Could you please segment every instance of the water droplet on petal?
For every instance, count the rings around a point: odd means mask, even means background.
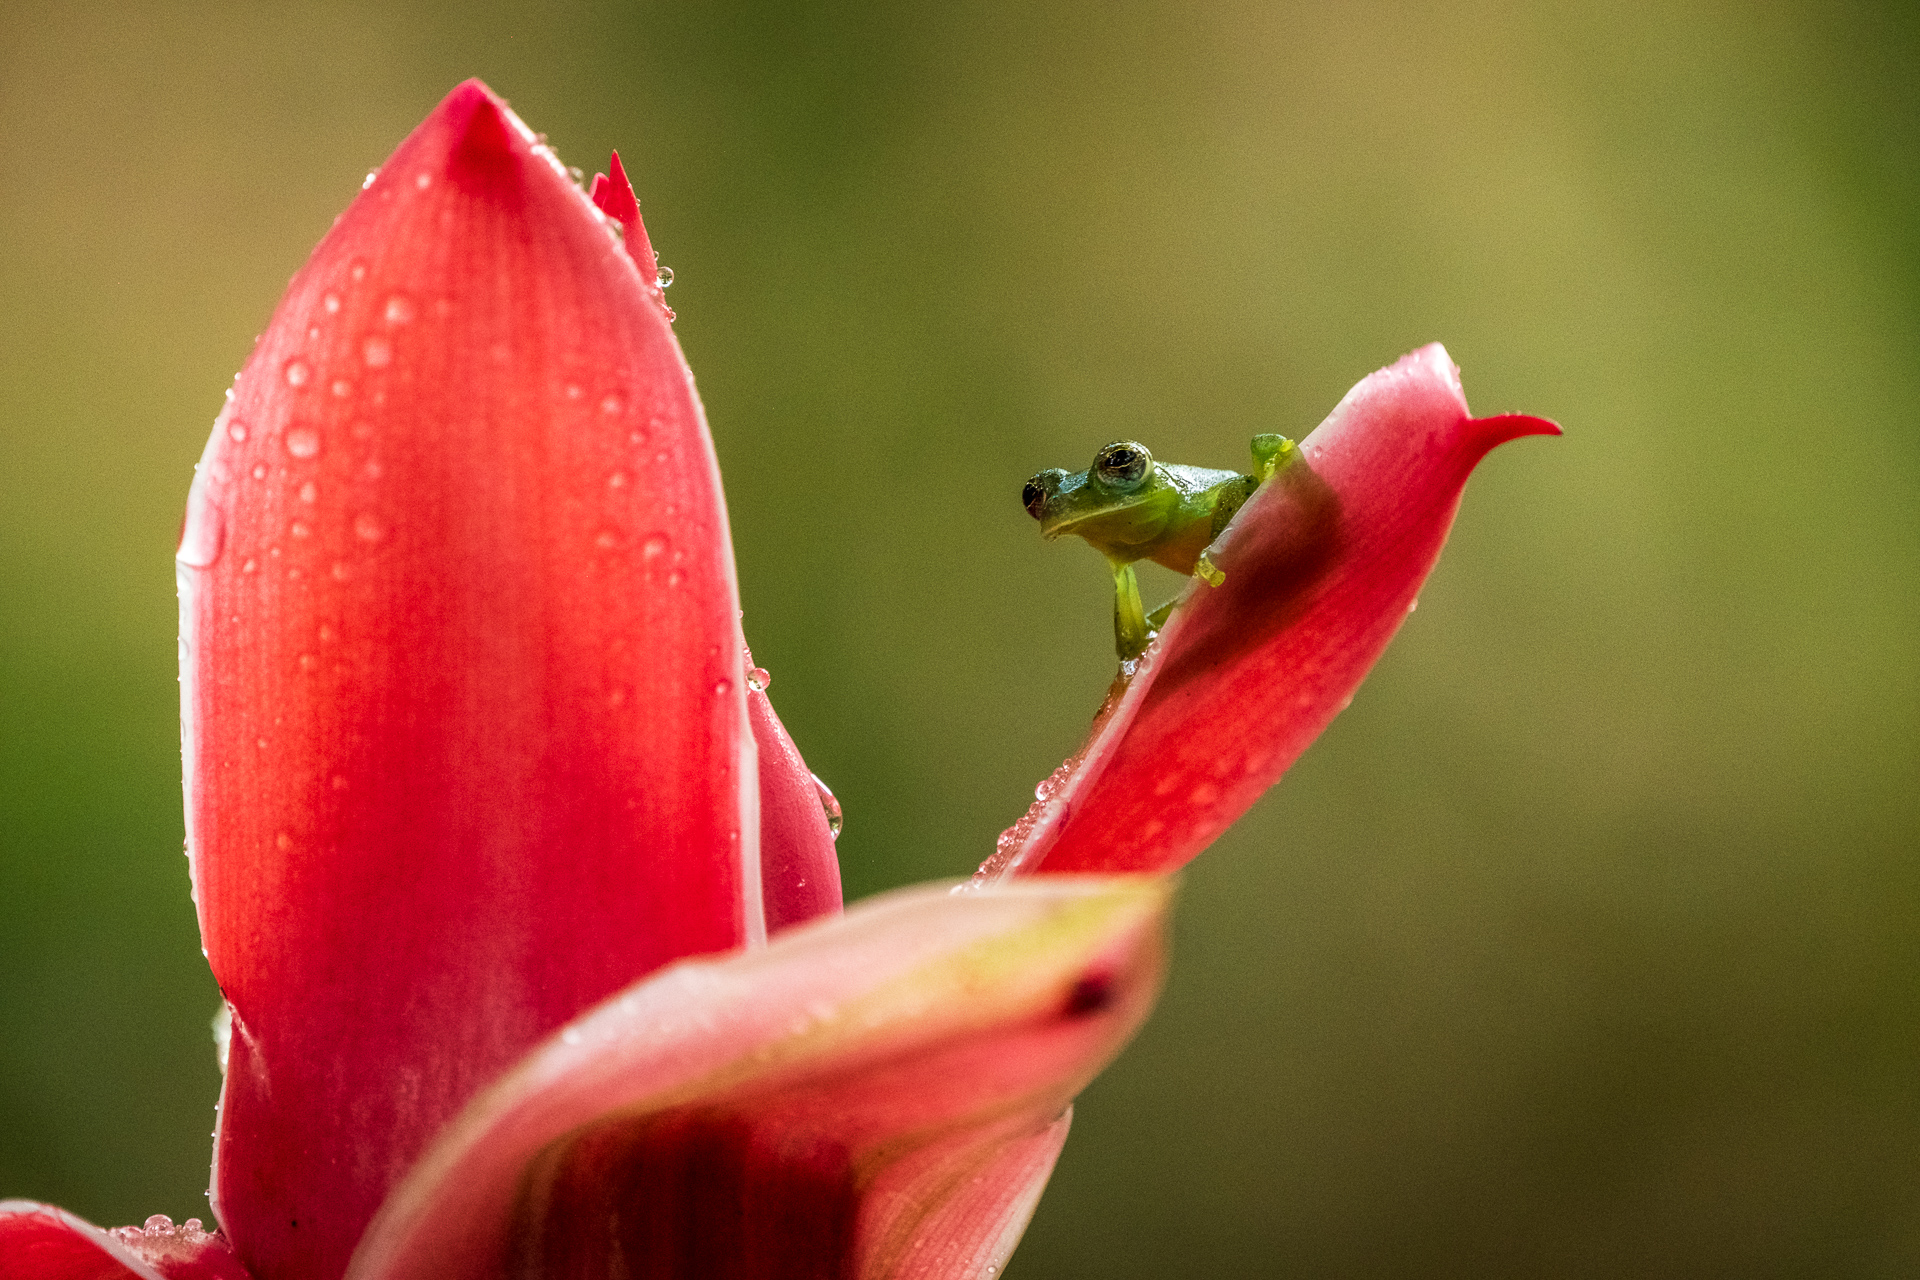
[[[391,363],[392,353],[391,343],[387,339],[379,337],[370,337],[363,344],[363,361],[369,368],[383,368]]]
[[[288,453],[297,458],[310,458],[316,456],[320,446],[320,439],[318,431],[309,427],[293,427],[286,432],[284,444]]]
[[[297,662],[301,671],[309,673],[317,669],[319,663],[317,657],[312,654],[301,654]]]
[[[656,559],[665,554],[669,547],[669,540],[664,534],[656,533],[647,537],[642,546],[643,557],[650,560]]]
[[[359,282],[365,278],[367,271],[367,265],[362,261],[356,260],[351,264],[349,273],[352,281]]]
[[[663,291],[668,288],[674,283],[674,274],[671,268],[666,266],[657,266],[656,286]]]
[[[607,394],[600,402],[601,411],[610,416],[619,414],[624,407],[624,403],[619,395]]]
[[[362,540],[369,542],[377,542],[384,536],[384,529],[379,520],[371,514],[361,514],[355,518],[353,525],[355,535]]]
[[[341,301],[337,294],[329,293],[323,297],[323,308],[330,314],[335,314],[340,310]]]
[[[723,696],[730,694],[733,686],[729,680],[723,678],[715,682],[714,691],[716,695]]]
[[[252,470],[251,475],[257,480],[265,479],[268,473],[268,468],[263,464],[257,464]]]
[[[230,439],[237,443],[246,441],[248,430],[245,424],[237,419],[229,422],[227,430]]]
[[[144,1221],[143,1230],[150,1233],[157,1232],[171,1231],[174,1226],[169,1216],[162,1214],[154,1214]]]
[[[301,521],[296,520],[291,523],[289,531],[291,536],[298,538],[304,538],[309,535],[310,529],[308,525]]]
[[[221,507],[203,484],[195,482],[190,496],[188,516],[176,554],[179,563],[195,568],[207,568],[217,560],[224,544],[225,516]]]
[[[371,187],[377,179],[378,175],[378,169],[368,171],[368,172],[363,180],[362,189],[365,190]]]
[[[280,850],[284,851],[290,849],[292,842],[289,833],[282,831],[276,835],[275,841],[276,847]]]
[[[431,174],[427,172],[422,172],[416,175],[415,183],[416,189],[424,191],[430,187],[433,179]]]
[[[331,384],[331,391],[334,396],[340,398],[345,398],[351,395],[353,391],[353,384],[349,381],[340,378]]]
[[[394,326],[409,324],[415,317],[415,306],[412,300],[404,295],[397,294],[390,297],[385,305],[384,316],[387,324]]]
[[[771,673],[764,668],[754,667],[747,672],[746,677],[748,687],[757,692],[764,692],[771,684]]]
[[[842,808],[830,788],[816,774],[812,776],[817,792],[832,838],[837,841],[844,826],[844,818]]]
[[[283,372],[285,381],[289,386],[297,388],[305,385],[311,379],[311,367],[298,357],[290,360],[285,364]]]
[[[627,477],[624,472],[616,471],[609,475],[607,483],[612,488],[623,488],[627,483]]]

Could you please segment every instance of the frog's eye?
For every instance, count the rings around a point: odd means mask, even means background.
[[[1152,463],[1151,455],[1145,447],[1135,442],[1123,441],[1106,445],[1095,456],[1093,470],[1098,479],[1108,487],[1129,491],[1138,486],[1145,478]]]
[[[1058,469],[1050,469],[1036,474],[1023,486],[1022,501],[1027,512],[1036,519],[1042,519],[1046,499],[1066,473]]]

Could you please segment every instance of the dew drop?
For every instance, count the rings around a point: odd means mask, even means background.
[[[323,307],[328,314],[337,314],[341,307],[341,301],[337,294],[329,293],[323,297]]]
[[[1417,610],[1418,604],[1418,598],[1416,597],[1409,602],[1407,609],[1407,614],[1412,614]]]
[[[624,407],[624,403],[618,395],[608,394],[600,401],[600,408],[603,413],[610,416],[619,414]]]
[[[223,546],[225,531],[225,516],[220,506],[200,483],[195,483],[189,504],[189,513],[176,554],[179,563],[194,568],[207,568],[217,560]]]
[[[333,382],[330,389],[333,395],[338,398],[345,398],[351,396],[353,389],[353,384],[349,381],[340,379]]]
[[[362,189],[365,190],[371,187],[377,179],[378,175],[378,169],[368,171],[368,172],[363,180]]]
[[[771,684],[771,673],[764,668],[754,666],[746,673],[746,679],[749,689],[758,692],[764,692]]]
[[[276,835],[275,844],[278,849],[284,851],[291,848],[292,842],[289,833],[282,831]]]
[[[656,284],[659,289],[664,290],[670,287],[674,281],[674,274],[671,268],[666,266],[657,266]]]
[[[665,581],[668,587],[676,587],[680,585],[684,582],[684,574],[678,570],[672,570],[667,576]]]
[[[724,696],[730,694],[733,687],[731,681],[723,678],[715,682],[713,687],[715,695]]]
[[[569,1045],[577,1045],[583,1042],[583,1034],[578,1028],[570,1026],[562,1030],[561,1037],[562,1043]]]
[[[289,386],[297,388],[305,385],[311,379],[311,367],[298,357],[290,360],[285,364],[283,372],[285,381]]]
[[[262,480],[266,478],[268,473],[268,468],[263,464],[257,464],[252,470],[251,475],[257,480]]]
[[[309,526],[303,522],[296,520],[291,523],[289,530],[291,536],[297,538],[306,538],[310,532]]]
[[[362,350],[364,364],[371,368],[383,368],[391,364],[392,354],[391,344],[387,339],[379,337],[370,337],[364,342]]]
[[[369,542],[377,542],[384,536],[384,529],[379,520],[372,515],[363,513],[355,518],[352,527],[357,538]]]
[[[253,559],[247,559],[242,567],[242,573],[252,573],[256,571],[257,567],[257,562]]]
[[[816,775],[812,775],[819,800],[828,825],[831,837],[837,842],[844,825],[844,815],[840,804],[829,787]]]
[[[612,549],[617,543],[618,539],[616,533],[609,529],[603,529],[595,536],[595,545],[602,549]]]
[[[317,657],[312,654],[300,654],[298,664],[301,671],[310,673],[317,669],[319,663]]]
[[[144,1221],[143,1230],[150,1233],[171,1231],[174,1225],[169,1216],[162,1214],[154,1214]]]
[[[414,302],[405,295],[395,294],[387,300],[384,311],[385,322],[393,327],[408,324],[415,318],[416,311]]]
[[[424,191],[429,188],[432,182],[432,175],[427,172],[422,172],[416,175],[415,182],[416,189]]]
[[[310,504],[315,502],[317,497],[317,487],[313,481],[305,482],[297,493],[301,501]]]
[[[311,427],[293,427],[286,432],[284,443],[288,453],[295,457],[304,459],[314,457],[319,450],[320,444],[319,432]]]
[[[332,564],[330,571],[332,577],[337,581],[345,581],[351,576],[351,571],[347,563],[343,561],[337,561]]]
[[[246,441],[248,430],[245,424],[238,420],[233,420],[228,425],[227,432],[230,439],[237,443]]]
[[[363,280],[367,273],[367,265],[362,261],[356,260],[350,266],[349,276],[351,280],[357,283]]]
[[[643,558],[650,560],[657,559],[666,553],[670,545],[669,540],[664,534],[656,533],[646,537],[642,547]]]
[[[618,489],[623,487],[627,484],[628,479],[625,473],[620,471],[615,471],[609,475],[607,482],[610,488]]]
[[[582,388],[577,384],[568,384],[565,388],[565,394],[568,399],[575,400],[581,399],[584,393]]]

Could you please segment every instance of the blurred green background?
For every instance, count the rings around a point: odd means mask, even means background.
[[[589,172],[617,145],[633,171],[725,468],[750,637],[792,733],[847,806],[844,870],[851,895],[970,869],[1083,730],[1111,671],[1105,571],[1086,547],[1041,544],[1015,496],[1026,475],[1134,434],[1170,460],[1238,466],[1254,430],[1306,431],[1359,377],[1429,339],[1449,344],[1476,409],[1553,415],[1569,435],[1502,448],[1479,473],[1423,604],[1354,704],[1290,776],[1188,874],[1171,988],[1147,1032],[1081,1100],[1074,1136],[1013,1276],[1910,1276],[1920,1268],[1920,30],[1906,6],[1858,4],[1298,4],[969,0],[949,5],[8,4],[0,24],[0,1193],[51,1199],[104,1223],[201,1213],[216,1075],[181,841],[171,555],[189,476],[224,391],[289,275],[387,152],[459,78],[480,74]]]

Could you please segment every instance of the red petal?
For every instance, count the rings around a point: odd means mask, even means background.
[[[657,258],[641,220],[638,203],[616,150],[610,156],[610,175],[596,175],[591,190],[592,203],[622,228],[624,247],[639,273],[650,296],[670,321],[675,317],[666,307],[662,289],[659,284],[659,268]]]
[[[405,141],[297,274],[218,422],[196,480],[181,550],[184,709],[191,853],[204,942],[235,1017],[214,1173],[218,1211],[247,1263],[279,1280],[337,1276],[372,1211],[425,1142],[477,1089],[566,1019],[676,956],[734,948],[761,931],[752,774],[733,561],[712,444],[678,344],[618,241],[556,160],[483,85],[468,81]]]
[[[1101,716],[1085,749],[1061,768],[981,873],[1160,871],[1180,866],[1204,849],[1272,785],[1346,704],[1406,616],[1443,545],[1469,474],[1492,447],[1521,435],[1560,433],[1553,423],[1524,415],[1471,419],[1455,368],[1440,344],[1431,344],[1361,381],[1302,445],[1305,464],[1286,467],[1248,501],[1210,557],[1227,575],[1221,587],[1193,586],[1127,687]]]
[[[833,831],[826,816],[819,782],[807,767],[762,690],[749,692],[748,707],[757,750],[760,808],[760,860],[766,928],[769,934],[842,909],[841,882]]]
[[[763,951],[684,964],[654,977],[574,1023],[473,1104],[437,1142],[380,1213],[349,1269],[349,1280],[471,1280],[503,1274],[703,1279],[984,1274],[1009,1254],[1064,1137],[1063,1107],[1147,1016],[1161,974],[1165,881],[1045,878],[967,895],[932,885],[862,902],[842,917],[790,932]]]
[[[201,1230],[197,1219],[176,1227],[162,1216],[150,1220],[150,1226],[102,1229],[53,1206],[24,1201],[0,1201],[0,1278],[17,1280],[248,1280],[247,1274],[222,1237]]]

